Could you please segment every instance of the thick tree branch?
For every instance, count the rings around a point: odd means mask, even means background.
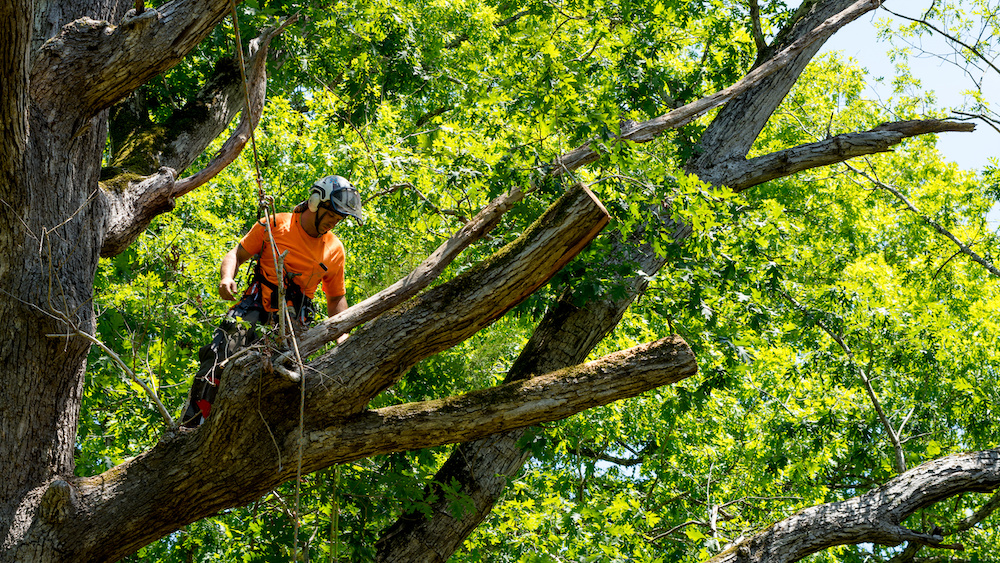
[[[897,545],[908,540],[935,547],[945,547],[942,535],[916,533],[901,526],[905,519],[917,511],[959,494],[972,492],[989,493],[1000,487],[1000,450],[995,449],[978,452],[948,456],[925,463],[893,479],[881,487],[850,499],[807,508],[775,524],[758,534],[735,545],[711,559],[710,563],[790,563],[827,548],[840,545],[870,542],[882,545]]]
[[[487,234],[497,225],[504,214],[523,198],[524,192],[520,187],[516,187],[492,201],[450,238],[441,245],[408,275],[390,286],[339,314],[323,321],[308,331],[299,341],[300,350],[304,356],[311,354],[338,336],[404,302],[429,286],[452,261],[467,247]],[[291,358],[289,353],[278,358],[279,363]]]
[[[155,9],[146,9],[140,15],[131,10],[118,25],[84,17],[64,26],[59,34],[45,42],[33,57],[31,75],[34,98],[45,112],[69,111],[85,120],[122,99],[151,78],[175,65],[192,49],[206,37],[228,12],[230,3],[213,0],[174,0]]]
[[[303,468],[312,471],[336,463],[387,453],[471,440],[500,432],[561,419],[584,410],[636,395],[661,386],[675,383],[697,373],[697,366],[693,353],[681,338],[673,336],[659,341],[612,354],[596,361],[525,380],[456,397],[384,408],[364,413],[330,429],[312,432],[307,437],[306,456],[313,463]],[[387,442],[386,435],[394,437]]]
[[[302,470],[309,471],[378,454],[435,446],[480,437],[500,431],[550,421],[684,379],[697,372],[694,355],[685,342],[677,337],[672,337],[624,351],[578,367],[456,397],[362,412],[327,428],[307,431]],[[67,517],[59,533],[71,534],[79,528],[90,529],[91,545],[66,546],[74,561],[91,561],[87,554],[97,546],[106,557],[117,558],[178,526],[238,503],[247,502],[294,476],[295,468],[291,465],[278,468],[271,462],[262,467],[254,457],[261,444],[250,450],[212,450],[221,463],[216,471],[192,481],[184,469],[198,450],[197,435],[167,436],[156,449],[97,477],[72,479],[68,488],[71,498],[63,509]],[[295,433],[288,434],[282,447],[288,452],[295,451]],[[146,479],[152,471],[160,478],[154,482]],[[147,518],[117,518],[144,513]],[[148,518],[150,510],[162,518]]]
[[[407,369],[421,359],[444,350],[466,339],[485,327],[544,284],[602,230],[608,220],[607,212],[590,191],[580,185],[566,193],[516,241],[503,248],[490,259],[449,282],[420,295],[365,326],[339,347],[317,359],[310,367],[323,374],[342,374],[343,381],[322,381],[315,377],[310,397],[319,401],[310,411],[315,420],[357,412],[381,391],[395,383]],[[354,366],[348,371],[344,371],[344,362]]]
[[[77,500],[69,510],[75,516],[57,530],[67,551],[80,550],[74,560],[89,561],[89,553],[120,557],[179,526],[226,508],[246,503],[294,474],[293,466],[282,464],[297,451],[298,419],[287,414],[298,409],[300,389],[263,369],[260,354],[248,354],[228,368],[210,419],[195,432],[168,433],[157,446],[128,463],[96,477],[72,481]],[[328,431],[339,425],[363,422],[372,415],[362,414],[370,398],[402,376],[416,362],[471,336],[538,288],[600,231],[608,218],[605,210],[584,187],[568,191],[522,237],[479,266],[367,324],[343,345],[313,361],[306,371],[305,434]],[[503,420],[488,423],[485,432],[533,421],[544,407],[550,407],[555,417],[567,416],[566,405],[543,400],[525,408],[523,421],[509,411]],[[353,444],[335,454],[325,446],[305,455],[302,466],[310,469],[353,456],[359,457],[362,449]],[[408,419],[392,409],[377,415],[384,421],[428,420],[471,405],[462,401],[442,405],[439,414],[432,415],[425,409],[419,417]],[[393,433],[382,433],[385,443],[364,446],[382,451],[409,447]],[[93,543],[77,547],[68,538],[81,537],[84,529]],[[602,384],[595,383],[592,394],[582,385],[581,393],[586,396],[604,396]],[[212,470],[204,473],[204,455],[213,455]],[[201,479],[189,479],[188,471],[201,468]],[[427,435],[426,425],[414,439]],[[201,500],[195,507],[188,501],[193,497]]]
[[[175,202],[172,196],[176,173],[172,168],[161,168],[157,174],[144,178],[132,176],[136,180],[128,181],[129,175],[121,175],[115,179],[124,185],[101,189],[99,194],[104,198],[108,211],[107,220],[101,252],[101,257],[112,257],[125,250],[145,229],[156,215],[174,209]]]
[[[774,179],[788,176],[801,171],[830,165],[860,156],[890,151],[892,146],[899,144],[904,138],[930,133],[937,133],[953,131],[970,132],[976,128],[974,124],[940,120],[916,120],[882,124],[868,131],[863,132],[842,134],[819,142],[802,145],[751,159],[735,158],[713,166],[713,175],[729,177],[727,185],[734,191],[738,192]]]

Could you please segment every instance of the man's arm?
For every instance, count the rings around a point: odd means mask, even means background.
[[[345,295],[337,296],[333,296],[327,295],[327,308],[328,316],[332,317],[348,308],[348,303]],[[349,335],[347,332],[337,337],[337,344],[340,344],[347,339]]]
[[[253,256],[248,252],[238,243],[222,259],[220,265],[220,273],[219,294],[222,299],[233,301],[237,299],[238,286],[234,278],[239,267],[245,262]]]

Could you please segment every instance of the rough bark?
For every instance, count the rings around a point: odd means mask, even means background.
[[[505,488],[509,478],[517,475],[529,455],[519,444],[526,430],[520,429],[461,444],[435,475],[434,481],[440,483],[458,483],[460,491],[471,501],[473,510],[455,515],[445,500],[431,504],[433,513],[429,518],[418,512],[405,513],[382,535],[377,544],[377,561],[382,562],[445,562],[488,514]],[[646,278],[637,276],[623,281],[627,289],[623,299],[592,301],[581,307],[574,305],[572,294],[566,293],[545,315],[507,374],[505,381],[512,382],[530,378],[533,374],[562,369],[583,362],[598,343],[617,325],[626,309],[647,284]],[[637,270],[655,272],[664,264],[665,260],[636,242],[642,238],[642,232],[635,232],[631,241],[616,241],[611,252],[605,258],[609,263],[632,262]]]
[[[0,554],[19,561],[52,554],[53,545],[43,537],[31,545],[17,545],[32,522],[46,484],[57,474],[72,474],[75,435],[88,345],[45,338],[58,326],[68,323],[92,330],[94,322],[90,299],[104,212],[94,201],[98,170],[79,163],[99,162],[106,132],[101,116],[61,119],[51,113],[69,105],[65,98],[40,103],[34,81],[30,46],[40,33],[32,28],[35,4],[18,2],[4,6],[16,13],[6,13],[0,25],[13,27],[3,38],[5,52],[2,95],[3,167],[1,242],[3,247],[2,298],[0,306],[0,333],[10,336],[0,352],[5,387],[0,399],[0,451],[5,477],[0,484]]]
[[[948,456],[925,463],[862,495],[846,500],[807,508],[730,547],[710,560],[710,563],[791,563],[826,548],[847,544],[872,543],[893,546],[908,542],[934,547],[943,547],[943,535],[915,532],[903,526],[903,522],[916,511],[957,495],[970,492],[989,493],[1000,487],[1000,449]]]
[[[953,131],[970,132],[975,129],[975,124],[938,120],[914,120],[883,124],[869,131],[838,135],[819,142],[803,145],[751,159],[733,158],[713,166],[712,174],[736,193],[774,179],[789,176],[798,172],[846,161],[854,157],[892,151],[893,146],[912,136]]]
[[[104,14],[91,14],[89,8],[64,14],[75,19],[63,25],[58,34],[41,45],[32,58],[31,80],[34,98],[50,122],[58,119],[57,111],[70,110],[66,115],[78,115],[84,122],[127,96],[148,80],[175,65],[211,32],[216,24],[228,13],[230,3],[211,0],[172,1],[156,9],[150,8],[137,15],[132,9],[122,17],[116,17],[131,6],[132,2],[115,2]],[[73,101],[73,107],[60,107],[67,101]]]
[[[138,80],[156,73],[202,40],[205,18],[211,19],[213,2],[171,4],[169,23],[154,22],[155,11],[146,19],[115,27],[103,22],[119,20],[132,3],[71,0],[64,2],[6,2],[0,10],[0,74],[4,83],[0,93],[0,214],[0,291],[0,333],[10,336],[0,351],[4,388],[0,398],[0,458],[5,478],[0,483],[0,561],[47,561],[62,557],[56,537],[36,531],[61,520],[60,485],[44,496],[58,476],[72,475],[76,428],[89,345],[78,339],[52,339],[46,335],[81,330],[92,334],[95,325],[92,308],[93,282],[109,213],[98,187],[100,162],[107,135],[106,108]],[[158,41],[174,41],[175,52],[163,61],[151,62]],[[108,51],[114,45],[127,48],[119,52]],[[143,58],[147,65],[129,66]]]
[[[67,561],[112,561],[175,529],[179,521],[193,521],[228,507],[248,502],[295,475],[295,463],[277,464],[282,452],[275,451],[261,427],[249,439],[241,438],[243,450],[218,451],[215,460],[196,459],[206,445],[197,432],[168,435],[155,449],[100,476],[55,482],[45,494],[65,517],[59,520],[55,537],[79,541],[63,547]],[[580,368],[544,375],[526,382],[472,393],[465,396],[363,412],[329,428],[307,432],[303,463],[304,472],[373,455],[443,444],[548,420],[682,379],[697,371],[692,351],[679,339],[671,338],[622,352]],[[294,432],[286,443],[284,460],[292,460]],[[251,443],[263,439],[267,444]]]

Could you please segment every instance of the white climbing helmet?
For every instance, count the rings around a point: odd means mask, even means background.
[[[337,175],[330,175],[319,179],[312,186],[307,203],[309,209],[315,213],[321,205],[341,215],[354,217],[362,226],[365,221],[362,208],[362,203],[358,190],[346,179]]]

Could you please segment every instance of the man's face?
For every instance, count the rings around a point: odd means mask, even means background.
[[[328,232],[345,217],[333,211],[321,206],[317,211],[318,227],[318,234],[321,236]]]

